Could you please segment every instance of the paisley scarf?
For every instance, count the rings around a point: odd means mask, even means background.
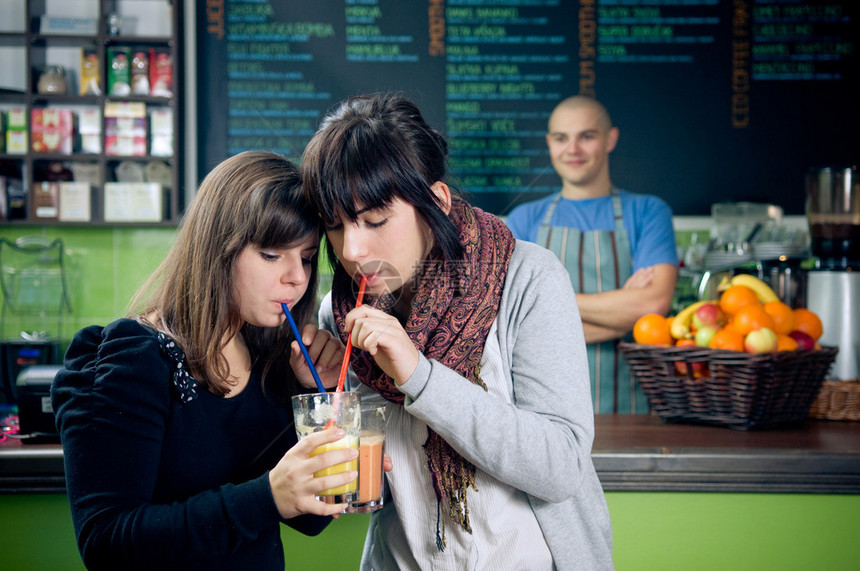
[[[418,287],[404,328],[417,349],[429,359],[434,359],[457,372],[470,382],[487,389],[479,374],[479,366],[488,334],[496,318],[510,258],[514,248],[515,240],[505,224],[496,217],[455,198],[449,216],[457,228],[464,253],[463,260],[442,261],[438,249],[434,248],[414,276]],[[471,533],[466,492],[470,486],[475,492],[475,466],[463,458],[443,439],[428,427],[428,437],[424,447],[438,505],[444,505],[449,517]],[[401,405],[405,395],[397,389],[393,380],[382,371],[367,352],[353,348],[351,364],[360,381],[390,401]],[[341,338],[345,343],[344,316],[355,306],[354,282],[339,265],[333,280],[333,313]],[[375,307],[382,309],[393,306],[392,296],[372,301]],[[441,537],[437,526],[437,544],[441,551],[445,544],[443,522]]]

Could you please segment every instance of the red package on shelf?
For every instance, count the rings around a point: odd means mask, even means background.
[[[173,81],[173,64],[172,57],[169,51],[161,49],[151,48],[150,53],[149,71],[150,77],[150,95],[160,97],[172,97]]]

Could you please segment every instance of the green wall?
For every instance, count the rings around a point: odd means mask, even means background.
[[[860,547],[856,539],[860,533],[860,496],[704,493],[663,493],[609,492],[607,498],[613,522],[616,568],[620,571],[668,571],[677,570],[716,571],[781,571],[825,569],[829,571],[856,570],[860,559]],[[0,540],[0,566],[6,571],[63,570],[83,570],[75,545],[67,497],[61,494],[42,495],[0,495],[0,517],[5,524]],[[310,539],[282,526],[288,569],[357,569],[368,516],[350,514],[334,522],[319,536]]]
[[[50,240],[61,237],[66,252],[67,280],[72,313],[63,315],[60,324],[54,316],[44,318],[7,316],[3,331],[6,337],[12,337],[22,330],[29,331],[43,328],[53,337],[59,337],[65,344],[78,329],[93,324],[106,324],[124,314],[131,296],[165,256],[175,237],[176,227],[115,227],[107,226],[87,227],[2,225],[0,229],[0,237],[13,241],[22,236],[40,236]]]
[[[22,236],[40,236],[49,240],[62,238],[66,252],[68,284],[72,313],[63,315],[59,322],[53,315],[42,318],[7,316],[3,325],[4,337],[13,337],[23,330],[45,329],[53,337],[59,337],[65,345],[74,333],[81,328],[93,324],[105,324],[124,315],[131,296],[163,259],[175,239],[176,227],[52,226],[31,226],[0,224],[0,237],[13,241]],[[689,242],[692,231],[678,233],[679,243]],[[321,260],[322,273],[328,273],[328,266]],[[320,284],[325,288],[326,277],[322,276]]]
[[[139,287],[165,257],[174,241],[177,231],[176,227],[79,227],[0,225],[0,237],[12,242],[23,236],[40,236],[50,241],[59,237],[63,242],[66,253],[68,283],[72,312],[62,315],[59,320],[54,316],[39,318],[8,315],[3,325],[4,337],[16,337],[19,331],[45,330],[53,337],[60,338],[64,348],[75,332],[84,327],[94,324],[104,325],[126,314],[128,302]],[[320,263],[320,295],[328,291],[331,277],[325,251],[321,248]]]

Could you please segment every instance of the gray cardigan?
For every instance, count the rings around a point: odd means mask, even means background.
[[[517,241],[510,264],[497,319],[497,333],[505,368],[510,371],[510,392],[513,408],[434,360],[421,357],[415,373],[399,388],[406,394],[405,409],[428,425],[461,454],[480,469],[527,494],[558,570],[613,569],[611,525],[605,498],[590,456],[594,427],[584,336],[576,301],[567,273],[553,253],[532,243]],[[320,327],[334,331],[330,297],[325,298],[320,311]]]

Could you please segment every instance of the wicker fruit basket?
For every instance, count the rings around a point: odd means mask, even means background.
[[[860,379],[854,380],[824,381],[817,397],[810,408],[809,417],[818,419],[860,421]]]
[[[641,384],[648,399],[650,408],[666,422],[716,425],[742,430],[772,428],[805,420],[837,353],[837,348],[827,347],[817,350],[783,351],[778,353],[755,354],[695,347],[669,347],[620,342],[619,347],[627,359],[632,375]]]

